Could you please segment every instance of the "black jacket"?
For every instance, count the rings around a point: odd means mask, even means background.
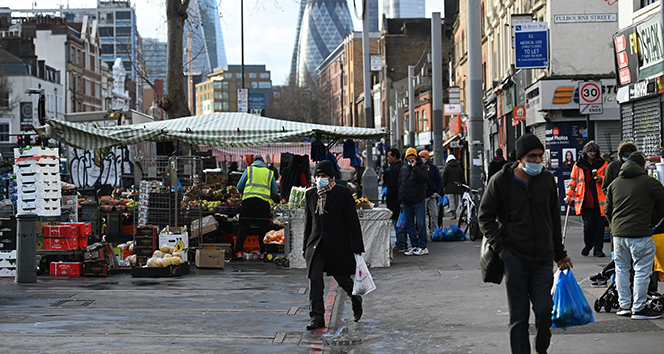
[[[501,170],[504,165],[508,163],[501,155],[500,157],[496,156],[492,160],[489,164],[487,177],[487,181],[495,174]]]
[[[462,191],[460,187],[456,186],[455,182],[457,182],[465,184],[465,177],[463,169],[461,165],[456,160],[452,160],[448,162],[443,171],[442,177],[444,188],[446,194],[462,194]]]
[[[513,170],[508,164],[490,180],[480,204],[478,217],[481,230],[495,251],[500,252],[503,248],[507,248],[514,254],[526,260],[535,262],[554,261],[559,261],[567,256],[562,240],[560,210],[557,185],[551,172],[544,170],[538,175],[531,178],[527,186],[522,182],[515,180],[510,204],[507,239],[505,233],[499,232],[499,226],[505,222],[511,179],[514,178]]]
[[[325,260],[325,272],[329,275],[351,275],[355,273],[356,264],[354,254],[365,253],[360,223],[354,200],[350,189],[337,185],[327,193],[325,210],[328,212],[323,215],[319,215],[315,213],[318,200],[317,188],[311,188],[306,192],[305,217],[305,224],[303,246],[307,267],[307,277],[310,277],[310,265],[315,251],[323,253]]]
[[[414,168],[410,163],[405,162],[400,171],[399,178],[399,200],[404,203],[410,205],[416,204],[425,200],[427,191],[428,173],[426,168],[418,157],[416,165]]]
[[[431,197],[435,193],[442,194],[443,190],[443,187],[441,173],[439,169],[435,164],[429,162],[424,164],[428,171],[428,179],[426,197]]]
[[[403,166],[403,161],[398,160],[388,167],[385,171],[383,176],[384,186],[387,187],[386,200],[387,204],[387,208],[392,211],[392,215],[391,219],[397,220],[400,212],[399,191],[399,177],[400,171]]]

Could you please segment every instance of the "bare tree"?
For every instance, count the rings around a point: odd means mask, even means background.
[[[18,105],[19,99],[13,99],[13,85],[9,78],[3,70],[0,70],[0,116],[3,116],[11,112]]]
[[[305,85],[299,86],[293,76],[289,79],[286,85],[282,86],[278,89],[278,97],[272,100],[269,110],[274,118],[303,122],[310,122],[310,116],[313,123],[321,123],[328,124],[330,121],[320,120],[320,99],[322,92],[321,93],[309,74]]]
[[[157,103],[165,112],[169,119],[190,116],[191,113],[188,107],[184,89],[183,62],[183,43],[184,23],[188,16],[187,9],[191,0],[166,0],[167,26],[167,65],[168,69],[167,76],[167,91],[163,98]]]

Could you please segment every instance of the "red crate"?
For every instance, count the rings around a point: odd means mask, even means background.
[[[45,250],[77,250],[79,245],[78,238],[44,238],[45,244]]]
[[[71,225],[45,225],[43,230],[44,238],[78,238],[79,234],[79,230],[77,226]]]
[[[92,235],[91,224],[90,222],[65,222],[60,224],[61,225],[65,225],[76,226],[78,229],[79,235],[85,235],[89,236]]]
[[[244,244],[243,251],[246,253],[250,253],[255,251],[260,250],[259,236],[255,235],[247,235]]]
[[[78,240],[78,248],[83,249],[85,249],[88,245],[88,236],[86,235],[79,235]]]
[[[50,275],[56,277],[80,277],[83,272],[83,262],[51,262],[50,265]]]

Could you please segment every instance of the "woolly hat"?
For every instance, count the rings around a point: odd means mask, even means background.
[[[263,161],[264,163],[264,160],[262,156],[263,155],[255,155],[254,157],[254,161]]]
[[[532,150],[536,149],[540,149],[544,150],[544,147],[540,140],[533,134],[523,134],[516,142],[516,159],[518,160],[522,158],[525,154]]]
[[[416,149],[411,147],[406,150],[406,154],[405,154],[406,156],[413,155],[417,156],[417,152]]]
[[[326,175],[331,178],[334,178],[334,163],[328,160],[323,160],[316,165],[315,170],[315,176],[316,176],[320,173],[322,173]]]
[[[446,162],[447,163],[448,163],[452,160],[456,160],[455,156],[452,154],[451,154],[447,157]]]
[[[423,157],[427,159],[429,159],[429,152],[426,150],[422,150],[421,152],[420,150],[419,156]]]

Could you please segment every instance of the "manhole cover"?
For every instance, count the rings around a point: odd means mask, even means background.
[[[0,323],[17,323],[27,318],[27,316],[0,316]]]
[[[59,293],[36,293],[28,295],[29,298],[51,299],[65,298],[69,298],[73,296],[75,294]]]
[[[93,303],[95,301],[93,300],[61,300],[51,305],[51,307],[60,307],[69,308],[82,307],[86,307]]]

